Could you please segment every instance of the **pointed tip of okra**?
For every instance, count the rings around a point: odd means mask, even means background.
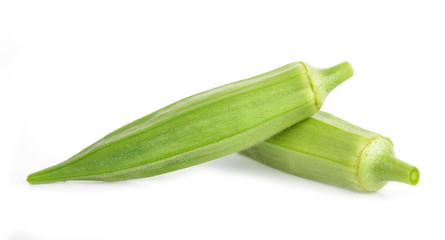
[[[32,174],[31,174],[27,176],[26,181],[30,184],[36,184],[33,178]]]
[[[304,64],[308,73],[315,96],[318,107],[320,108],[324,101],[331,91],[346,80],[353,76],[353,67],[346,61],[331,67],[322,69],[316,68],[306,64]]]
[[[41,180],[38,175],[35,174],[37,173],[33,173],[33,174],[28,175],[26,181],[30,184],[40,184],[45,182]]]
[[[35,176],[32,174],[28,176],[26,180],[29,184],[35,185],[38,184],[44,184],[49,183],[60,182],[65,181],[70,179],[68,179],[64,180],[48,178],[39,176]]]
[[[53,167],[45,169],[44,169],[40,171],[32,173],[33,174],[28,175],[26,181],[31,184],[39,184],[55,182],[62,181],[61,179],[57,177],[57,171],[53,171]]]

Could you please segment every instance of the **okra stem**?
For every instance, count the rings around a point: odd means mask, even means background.
[[[316,97],[317,105],[321,106],[324,102],[328,94],[335,88],[353,75],[353,70],[351,66],[348,62],[343,62],[328,68],[321,69],[313,67],[309,65],[303,63],[303,64],[307,70],[308,76],[311,80],[314,93]]]
[[[377,178],[383,181],[396,181],[408,184],[413,186],[417,184],[419,180],[419,172],[417,168],[411,165],[400,160],[394,156],[388,154],[380,157],[377,164],[375,166],[375,171],[373,171]]]

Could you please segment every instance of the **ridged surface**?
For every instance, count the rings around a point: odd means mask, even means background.
[[[312,117],[263,142],[243,151],[242,153],[258,161],[283,171],[303,177],[319,181],[337,185],[357,190],[364,190],[358,183],[356,175],[357,164],[362,150],[370,140],[378,134],[362,129],[325,112],[320,112]]]
[[[312,90],[303,67],[298,63],[292,63],[283,67],[255,77],[217,88],[187,98],[168,106],[131,123],[109,134],[63,163],[30,175],[27,181],[38,183],[78,179],[111,181],[145,177],[163,173],[194,165],[238,151],[253,145],[314,114],[318,111]]]
[[[312,117],[293,126],[265,141],[241,152],[241,153],[267,165],[292,174],[303,177],[360,191],[371,192],[377,191],[386,185],[388,181],[396,181],[416,186],[419,180],[419,172],[417,168],[396,158],[394,154],[392,142],[381,135],[358,127],[325,112],[319,112]]]

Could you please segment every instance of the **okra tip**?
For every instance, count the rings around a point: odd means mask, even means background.
[[[31,184],[38,184],[42,182],[40,181],[39,180],[35,178],[35,174],[34,173],[29,175],[28,174],[26,181]]]
[[[52,171],[47,171],[49,170],[45,169],[28,175],[26,181],[31,184],[40,184],[54,182],[61,181],[54,177],[55,176],[51,176]]]

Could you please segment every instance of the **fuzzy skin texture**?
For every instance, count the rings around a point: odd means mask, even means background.
[[[133,122],[109,134],[64,162],[28,176],[28,182],[33,184],[72,180],[89,180],[114,181],[148,177],[188,167],[237,152],[260,142],[294,124],[315,114],[321,106],[314,88],[319,77],[312,77],[305,63],[292,63],[258,76],[219,87],[181,100]],[[333,79],[337,85],[352,76],[351,65],[344,63],[335,67],[344,72]]]
[[[416,185],[419,179],[419,172],[416,168],[395,158],[392,142],[379,134],[360,128],[328,113],[320,111],[312,117],[297,124],[263,142],[245,150],[241,153],[253,159],[275,168],[298,176],[340,186],[358,191],[371,192],[377,191],[386,185],[388,181],[398,181],[412,185]]]

